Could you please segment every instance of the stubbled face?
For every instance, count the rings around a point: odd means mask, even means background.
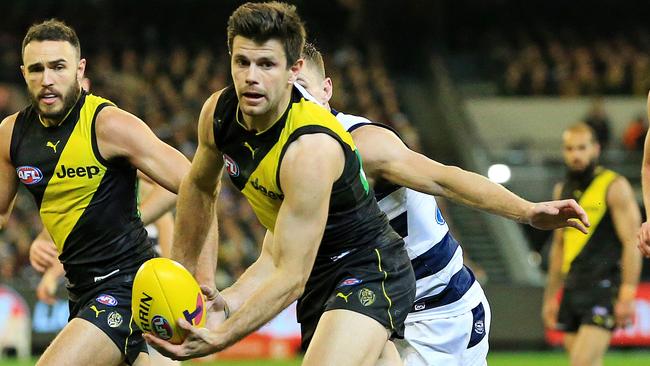
[[[587,131],[566,131],[563,135],[563,154],[566,165],[572,172],[582,172],[593,162],[598,158],[600,152],[600,148],[597,142],[595,142],[592,135]]]
[[[245,119],[249,120],[258,118],[265,119],[277,119],[283,112],[290,97],[291,87],[302,64],[301,60],[288,69],[286,55],[282,43],[276,39],[271,39],[263,43],[259,43],[241,36],[236,36],[233,40],[231,63],[231,72],[239,103],[239,107],[243,114]]]
[[[321,105],[327,105],[331,96],[331,81],[327,78],[323,79],[313,63],[305,60],[304,65],[299,74],[296,82],[307,90],[307,92],[313,96]]]
[[[81,90],[79,81],[83,78],[85,66],[85,59],[80,61],[75,49],[68,41],[32,41],[24,48],[22,72],[33,104],[42,119],[58,121],[64,118],[77,99]]]

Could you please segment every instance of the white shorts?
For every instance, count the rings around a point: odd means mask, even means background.
[[[473,309],[463,314],[453,317],[433,319],[424,319],[405,323],[405,340],[395,340],[395,344],[405,365],[410,366],[438,365],[453,366],[487,366],[488,341],[491,319],[491,311],[487,300],[484,295],[482,301]]]

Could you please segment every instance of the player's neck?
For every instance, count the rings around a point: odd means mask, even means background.
[[[244,124],[249,131],[263,132],[267,130],[277,122],[282,116],[288,107],[291,97],[291,89],[290,89],[277,105],[266,113],[258,116],[242,114]]]

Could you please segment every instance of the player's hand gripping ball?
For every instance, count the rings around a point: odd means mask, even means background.
[[[196,327],[203,327],[206,320],[205,301],[198,284],[192,275],[181,264],[166,258],[153,258],[142,264],[135,276],[132,292],[132,313],[135,322],[142,331],[151,334],[175,344],[181,344],[186,336],[185,331],[176,324],[178,319],[182,317]]]

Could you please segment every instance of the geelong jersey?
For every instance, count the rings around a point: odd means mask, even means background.
[[[46,127],[42,124],[36,110],[31,106],[21,111],[17,117],[13,130],[10,149],[11,159],[19,179],[35,199],[43,224],[51,235],[60,254],[59,258],[64,266],[70,289],[85,288],[108,277],[137,270],[143,259],[151,255],[151,248],[138,213],[136,195],[136,170],[124,160],[105,161],[99,154],[94,127],[96,116],[102,108],[114,105],[108,100],[83,92],[80,98],[59,126]]]
[[[483,299],[483,292],[470,269],[464,266],[462,249],[449,231],[448,226],[433,196],[378,180],[374,187],[375,195],[381,209],[387,214],[391,225],[404,239],[416,278],[416,299],[407,320],[440,318],[458,315],[470,311]],[[362,117],[349,115],[332,110],[332,112],[345,128],[350,132],[359,127],[370,124],[390,129],[390,127],[372,122]]]
[[[366,245],[379,245],[396,240],[398,236],[390,229],[386,216],[379,208],[365,178],[359,157],[351,137],[331,114],[318,105],[305,99],[297,89],[293,89],[290,104],[278,121],[265,131],[253,132],[243,128],[235,88],[231,85],[222,92],[215,108],[214,119],[214,133],[216,146],[223,155],[225,169],[236,187],[244,194],[262,224],[270,231],[274,231],[277,215],[284,198],[280,176],[280,165],[289,144],[304,134],[324,133],[336,139],[344,149],[345,165],[341,177],[333,184],[326,227],[318,254],[335,256],[342,252]]]
[[[606,197],[610,185],[617,178],[618,174],[602,167],[597,167],[592,175],[579,179],[567,179],[563,186],[561,195],[562,199],[573,198],[584,208],[589,218],[591,225],[589,233],[585,235],[576,230],[563,229],[563,244],[564,249],[562,271],[566,275],[565,282],[566,288],[587,287],[591,286],[616,287],[620,284],[620,270],[619,263],[622,253],[622,245],[616,234]]]

